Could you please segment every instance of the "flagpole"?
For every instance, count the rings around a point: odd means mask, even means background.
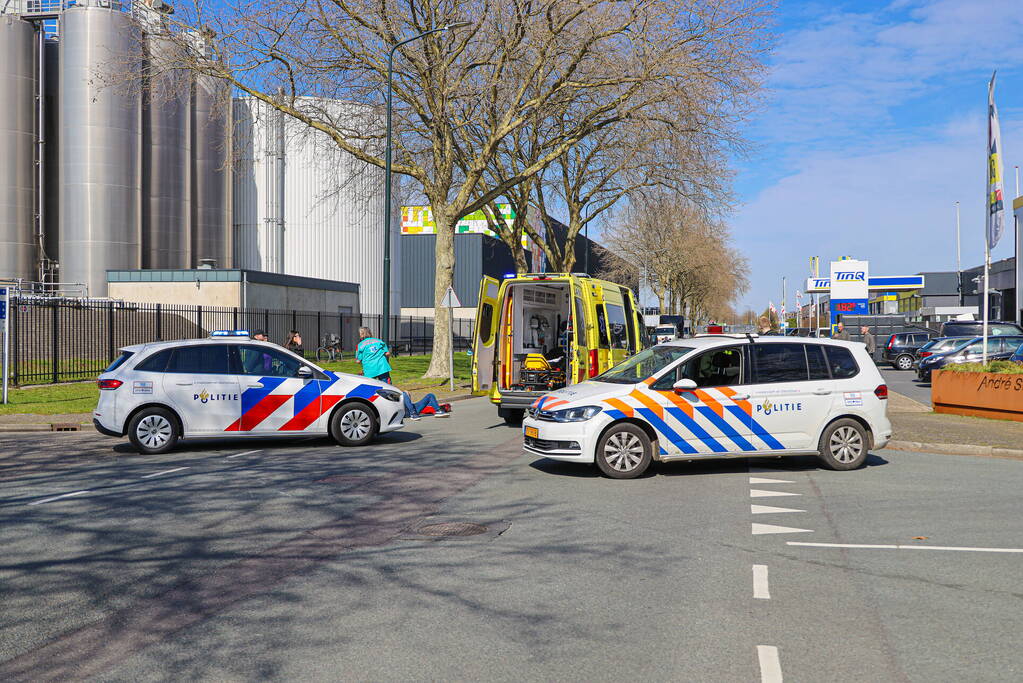
[[[1015,258],[1015,301],[1014,305],[1015,321],[1017,325],[1023,324],[1023,301],[1021,301],[1021,285],[1023,269],[1023,258],[1021,258],[1020,227],[1020,223],[1014,212],[1015,244],[1014,250]],[[1020,170],[1017,164],[1014,168],[1015,174],[1015,193],[1014,200],[1020,196]]]

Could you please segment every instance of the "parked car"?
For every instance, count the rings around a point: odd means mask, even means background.
[[[941,337],[978,337],[983,336],[983,322],[979,320],[956,320],[942,323]],[[988,336],[1023,335],[1023,328],[1014,323],[1001,321],[988,321]]]
[[[913,368],[916,352],[930,340],[935,334],[925,331],[909,332],[892,334],[882,349],[882,360],[891,364],[893,368],[901,370],[909,370]]]
[[[984,341],[982,337],[975,337],[947,352],[933,355],[921,360],[917,370],[918,378],[923,381],[930,381],[933,371],[942,369],[950,365],[971,362],[980,362],[983,358],[982,350]],[[1023,343],[1023,335],[1015,336],[988,336],[987,343],[987,360],[1009,360]]]
[[[939,337],[930,340],[915,353],[915,360],[916,366],[924,358],[940,353],[949,352],[971,340],[973,337]]]
[[[1013,362],[1023,363],[1023,344],[1021,344],[1015,351],[1012,356],[1008,359]]]

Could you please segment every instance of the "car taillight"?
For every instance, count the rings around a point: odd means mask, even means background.
[[[921,358],[927,357],[932,355],[932,352],[925,351],[923,351],[919,353]]]
[[[598,351],[594,349],[589,350],[589,377],[596,377],[599,373],[599,368]]]
[[[114,390],[120,387],[124,383],[120,380],[114,379],[102,379],[98,381],[98,385],[100,390]]]
[[[890,337],[887,344],[887,348],[890,349],[893,347],[896,337],[893,333]]]
[[[875,388],[874,392],[875,396],[879,399],[884,400],[888,399],[888,389],[886,384],[882,384]]]

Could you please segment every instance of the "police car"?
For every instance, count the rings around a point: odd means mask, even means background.
[[[217,331],[208,339],[156,342],[124,347],[119,357],[99,376],[100,395],[93,422],[100,433],[117,437],[127,436],[141,453],[154,454],[169,451],[181,437],[259,437],[318,434],[329,434],[341,445],[356,446],[368,443],[379,433],[401,429],[405,413],[402,393],[384,382],[353,375],[326,371],[275,344],[250,339],[247,331]]]
[[[870,449],[884,447],[891,438],[891,425],[886,415],[888,389],[862,343],[732,335],[706,335],[652,347],[588,381],[544,395],[531,406],[523,423],[525,452],[562,461],[596,464],[609,477],[622,479],[640,476],[653,462],[710,458],[815,454],[829,469],[848,470],[862,466]]]

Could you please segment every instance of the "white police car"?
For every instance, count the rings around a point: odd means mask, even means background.
[[[208,339],[156,342],[124,347],[119,357],[99,376],[100,395],[93,422],[100,433],[118,437],[127,435],[138,451],[150,454],[166,452],[182,437],[257,437],[320,434],[330,434],[341,446],[365,445],[379,433],[401,429],[405,413],[402,393],[384,382],[353,375],[327,371],[274,344],[250,339],[246,331],[217,331]]]
[[[829,469],[848,470],[863,466],[870,448],[881,448],[891,439],[891,426],[886,414],[888,389],[862,343],[828,340],[730,335],[706,335],[648,348],[591,380],[547,394],[532,404],[523,423],[525,452],[567,462],[596,463],[607,476],[624,479],[641,475],[653,461],[690,460],[709,458],[816,454]]]

